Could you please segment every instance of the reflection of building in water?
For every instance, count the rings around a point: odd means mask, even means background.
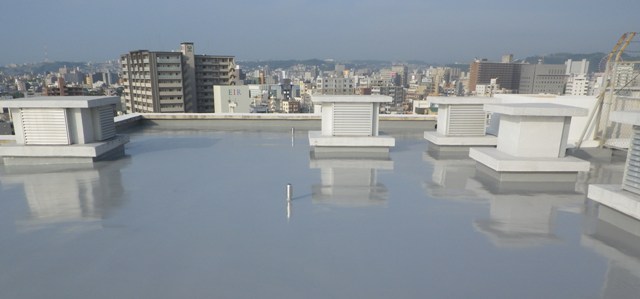
[[[460,157],[449,159],[443,159],[435,157],[429,152],[423,152],[423,161],[427,162],[433,166],[432,182],[425,182],[424,187],[428,194],[433,197],[448,199],[461,199],[466,200],[473,199],[475,202],[478,196],[468,187],[469,179],[474,176],[476,169],[476,162],[470,159],[467,154],[466,158]]]
[[[333,158],[328,157],[320,159],[312,157],[310,163],[310,168],[319,168],[321,172],[321,184],[312,186],[312,198],[314,203],[322,203],[341,206],[353,206],[353,207],[385,204],[388,197],[388,192],[385,186],[377,181],[377,172],[379,169],[388,170],[393,170],[393,161],[386,159],[365,159]]]
[[[554,223],[556,211],[560,210],[571,212],[580,213],[585,196],[575,192],[566,192],[566,187],[553,184],[546,188],[537,183],[528,189],[520,185],[513,187],[503,185],[497,186],[490,186],[484,181],[479,180],[478,188],[474,190],[478,196],[489,199],[490,209],[490,219],[475,220],[474,227],[480,232],[484,234],[498,247],[525,247],[542,245],[557,240],[554,230]],[[539,191],[540,187],[547,192]],[[554,192],[552,188],[560,189]]]
[[[32,167],[22,166],[10,167],[6,166],[1,170],[0,183],[4,185],[22,185],[30,212],[30,218],[26,224],[31,225],[43,225],[64,222],[84,220],[94,220],[103,218],[110,210],[121,204],[123,191],[120,169],[124,163],[129,163],[127,158],[112,161],[70,166],[42,166]]]
[[[609,260],[601,298],[638,298],[640,291],[640,221],[634,219],[609,208],[603,205],[598,205],[597,210],[591,216],[589,227],[586,232],[582,237],[581,244],[592,249]]]

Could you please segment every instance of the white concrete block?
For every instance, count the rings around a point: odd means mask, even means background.
[[[590,113],[595,109],[597,100],[596,96],[582,96],[560,95],[551,95],[547,94],[543,95],[538,94],[534,95],[516,94],[497,94],[493,96],[499,99],[503,104],[530,103],[549,103],[558,104],[582,108],[586,109]],[[573,116],[571,119],[571,124],[568,139],[568,146],[574,146],[582,136],[582,132],[589,122],[589,118],[586,114],[585,116]],[[581,145],[581,147],[599,147],[599,142],[594,142],[595,131],[592,125],[585,136],[585,140]]]
[[[557,116],[523,116],[501,115],[497,145],[498,150],[514,156],[525,157],[548,157],[555,158],[564,156],[564,152],[562,148],[566,149],[566,140],[564,146],[562,143],[565,130],[565,117]]]
[[[457,136],[446,136],[434,131],[428,131],[424,133],[424,138],[430,142],[437,145],[444,146],[497,146],[497,137],[489,135],[481,136],[467,136],[463,137]]]
[[[514,156],[500,151],[495,148],[471,148],[469,154],[470,157],[480,163],[498,172],[576,172],[589,171],[590,167],[590,163],[586,161],[570,156],[559,158],[531,157],[532,158]]]
[[[490,97],[440,97],[436,96],[436,97],[429,96],[427,100],[431,103],[441,105],[441,104],[448,105],[458,105],[462,104],[463,105],[478,104],[482,105],[487,104],[496,104],[502,102],[499,99]]]
[[[357,95],[314,95],[310,98],[314,104],[319,103],[335,103],[339,102],[360,103],[373,103],[392,102],[392,97],[388,96],[378,95],[369,95],[365,96]]]
[[[485,104],[485,110],[490,112],[499,113],[506,115],[535,116],[587,116],[587,109],[577,107],[547,103],[527,103],[525,104]]]
[[[87,144],[57,145],[49,145],[29,146],[14,144],[16,145],[4,145],[0,146],[0,157],[41,157],[45,158],[62,157],[89,157],[93,158],[98,157],[116,148],[129,142],[129,137],[125,135],[117,135],[117,136],[106,141]]]
[[[328,136],[322,135],[321,131],[309,131],[309,140],[310,146],[317,147],[391,147],[395,146],[395,138],[387,136]]]
[[[632,217],[640,220],[640,197],[632,193],[622,190],[621,185],[605,185],[593,184],[589,185],[588,194],[588,198]]]
[[[0,101],[0,107],[5,108],[90,108],[108,105],[114,105],[118,106],[121,105],[121,101],[119,97],[109,96],[45,96],[41,97],[37,97],[13,99]]]
[[[500,114],[500,120],[497,149],[501,151],[517,157],[544,157],[553,158],[565,156],[571,121],[571,116],[579,116],[586,115],[587,110],[582,108],[546,103],[530,103],[526,104],[485,104],[485,110]]]

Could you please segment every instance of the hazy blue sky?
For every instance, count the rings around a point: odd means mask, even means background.
[[[541,0],[537,1],[499,0],[440,0],[362,0],[145,0],[1,0],[0,64],[43,61],[46,46],[49,60],[82,61],[103,61],[117,58],[120,54],[136,49],[177,50],[181,41],[194,41],[197,53],[235,55],[238,60],[297,59],[314,58],[403,60],[416,59],[434,62],[468,62],[475,57],[498,59],[502,53],[513,53],[516,58],[539,54],[562,52],[585,53],[599,51],[608,52],[623,32],[640,30],[640,0]]]

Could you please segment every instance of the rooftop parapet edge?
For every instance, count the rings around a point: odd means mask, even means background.
[[[469,105],[490,104],[497,104],[502,102],[500,99],[488,97],[428,97],[427,100],[433,104],[454,105]]]
[[[121,101],[119,97],[113,96],[48,96],[44,97],[23,98],[6,100],[0,100],[0,107],[5,108],[90,108],[114,104],[116,105],[120,105]]]
[[[484,108],[486,111],[516,116],[586,116],[589,110],[577,107],[548,103],[528,103],[524,104],[486,104]]]
[[[378,95],[368,95],[364,96],[360,95],[316,95],[311,97],[313,103],[340,103],[344,102],[355,103],[375,103],[392,102],[392,97],[388,96]]]

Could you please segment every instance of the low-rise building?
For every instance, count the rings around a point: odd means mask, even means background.
[[[322,95],[351,95],[355,94],[355,84],[353,78],[333,77],[319,77],[316,81],[316,85],[315,94]]]
[[[224,86],[217,85],[212,88],[214,96],[215,113],[250,113],[251,109],[252,99],[249,91],[249,87],[245,85]]]
[[[299,113],[300,111],[300,103],[296,100],[290,100],[288,101],[283,101],[281,102],[282,110],[283,113]]]

